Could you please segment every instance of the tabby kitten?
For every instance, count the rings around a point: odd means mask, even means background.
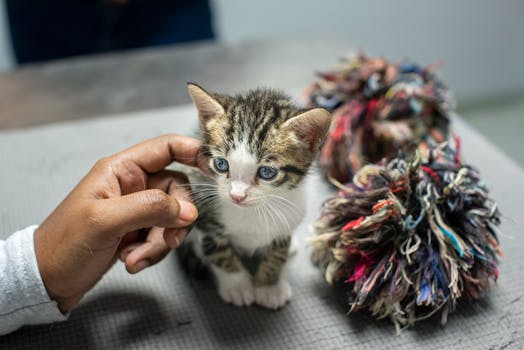
[[[304,178],[313,161],[330,125],[330,113],[323,109],[302,110],[295,107],[287,96],[269,89],[257,89],[242,95],[232,96],[211,94],[195,84],[188,84],[188,90],[198,111],[202,138],[201,155],[201,174],[190,176],[193,195],[200,212],[194,231],[188,237],[182,251],[186,258],[191,254],[211,270],[216,280],[218,291],[223,300],[238,306],[255,304],[272,309],[280,308],[288,302],[292,294],[290,286],[282,277],[282,272],[288,257],[291,234],[303,218],[305,210],[305,197]]]

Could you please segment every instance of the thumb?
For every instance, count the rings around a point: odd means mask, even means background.
[[[133,193],[123,196],[106,199],[99,201],[100,218],[99,222],[106,223],[108,229],[118,235],[137,230],[154,226],[168,228],[186,227],[192,224],[198,215],[196,207],[191,203],[187,201],[177,200],[161,190],[155,189],[151,189]]]

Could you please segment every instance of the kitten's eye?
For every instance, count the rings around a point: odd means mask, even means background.
[[[229,169],[229,164],[227,160],[223,158],[217,157],[218,158],[214,158],[214,165],[218,172],[224,173],[228,171]]]
[[[274,178],[277,175],[278,171],[277,169],[272,167],[266,166],[261,166],[260,168],[259,166],[257,173],[258,177],[259,177],[265,180],[269,180]]]

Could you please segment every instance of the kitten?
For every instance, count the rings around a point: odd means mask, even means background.
[[[193,195],[200,214],[193,231],[188,237],[181,250],[182,260],[186,259],[186,265],[190,265],[189,256],[197,257],[214,275],[220,295],[224,301],[238,306],[255,304],[272,309],[280,308],[288,302],[292,294],[289,284],[282,279],[282,272],[288,257],[291,235],[302,219],[305,211],[305,196],[304,179],[324,139],[330,124],[330,113],[319,108],[308,110],[297,109],[285,94],[267,89],[257,89],[242,95],[232,96],[211,94],[195,84],[188,84],[188,90],[198,111],[202,141],[201,152],[201,173],[190,175]]]

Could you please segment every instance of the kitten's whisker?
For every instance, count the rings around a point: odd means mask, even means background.
[[[276,229],[277,227],[280,232],[282,222],[279,221],[281,221],[280,218],[277,222],[277,218],[274,212],[274,208],[272,208],[269,204],[265,203],[264,204],[265,208],[266,207]]]
[[[299,212],[297,208],[285,202],[279,201],[273,198],[271,198],[267,200],[284,209],[287,209],[285,210],[290,212],[289,213],[297,218],[301,218],[303,216],[301,212]]]
[[[203,194],[199,196],[194,196],[193,198],[197,203],[201,203],[201,202],[214,200],[217,197],[215,196],[205,195]]]
[[[206,189],[208,190],[203,190],[197,191],[192,193],[193,198],[210,197],[216,197],[218,194],[218,192],[214,190],[212,190]]]
[[[205,214],[219,207],[212,201],[208,201],[198,204],[197,206],[199,209],[199,216],[201,217]]]
[[[218,186],[205,185],[198,185],[194,186],[194,185],[190,188],[195,191],[199,189],[207,190],[212,189],[218,190]]]
[[[282,219],[282,218],[276,210],[267,203],[263,203],[264,207],[266,207],[268,211],[268,213],[272,219],[276,229],[280,231],[286,228],[282,227],[285,222]],[[273,237],[270,236],[269,237],[272,241]]]
[[[275,200],[275,202],[278,202],[285,206],[291,210],[292,210],[295,215],[297,215],[297,218],[303,217],[303,212],[302,212],[297,208],[296,204],[289,200],[283,197],[277,195],[273,195],[269,194],[268,197]]]
[[[261,208],[263,208],[265,214],[271,218],[272,222],[276,227],[276,228],[283,229],[287,228],[288,231],[291,232],[292,228],[290,223],[284,212],[288,212],[298,219],[301,219],[302,216],[295,207],[291,205],[293,203],[289,201],[285,202],[285,198],[278,196],[258,195],[254,195],[251,200],[246,203],[258,203]],[[268,226],[268,236],[270,239],[270,231]],[[266,219],[266,225],[270,224]],[[264,200],[268,201],[269,203],[264,202]]]
[[[262,219],[260,211],[260,208],[257,206],[255,206],[254,209],[257,215],[258,221],[260,225],[262,220]]]
[[[200,187],[213,188],[218,188],[218,185],[214,184],[206,183],[190,183],[186,184],[180,184],[176,186],[183,187],[196,188]]]
[[[215,200],[216,196],[214,195],[207,195],[201,194],[203,195],[193,197],[193,198],[197,204],[201,203]]]
[[[279,232],[281,229],[281,224],[280,222],[274,214],[274,210],[273,209],[268,203],[264,203],[265,207],[267,208],[268,214],[272,221],[275,226],[276,227],[272,230],[274,233],[275,229],[278,229]],[[270,231],[268,234],[268,238],[269,237],[271,241],[273,238]]]
[[[293,211],[293,209],[285,205],[284,203],[273,200],[268,198],[267,200],[270,204],[276,208],[281,216],[287,220],[288,217],[295,219],[299,219],[300,220],[301,218],[296,211]]]
[[[272,204],[279,208],[286,213],[286,217],[288,217],[295,220],[302,221],[304,215],[293,208],[286,205],[282,202],[275,201],[271,201]]]
[[[283,202],[288,203],[291,207],[296,208],[296,204],[288,199],[284,197],[277,195],[273,194],[269,194],[266,196],[273,198],[274,198]]]
[[[266,217],[270,215],[269,214],[267,211],[267,210],[263,204],[263,202],[261,206],[260,207],[262,215],[263,213],[264,222],[265,220],[266,233],[266,237],[267,237],[270,242],[271,240],[271,234],[268,217]]]
[[[293,231],[292,230],[291,226],[288,220],[284,214],[279,208],[276,204],[278,203],[276,202],[272,202],[276,205],[274,207],[270,207],[273,212],[280,218],[283,224],[286,224],[287,227],[289,232]]]
[[[206,186],[197,186],[192,188],[192,191],[200,191],[204,190],[211,191],[218,191],[218,187]]]
[[[219,193],[210,193],[212,194],[206,193],[200,193],[196,195],[193,195],[193,198],[197,207],[202,206],[207,203],[209,202],[213,202],[216,198],[218,194]]]
[[[214,185],[188,185],[184,186],[179,186],[182,187],[183,187],[192,191],[196,191],[200,189],[218,189],[218,186]]]
[[[198,204],[198,202],[209,201],[215,200],[218,194],[216,194],[210,193],[212,194],[206,193],[198,193],[198,194],[193,196],[193,198]]]

